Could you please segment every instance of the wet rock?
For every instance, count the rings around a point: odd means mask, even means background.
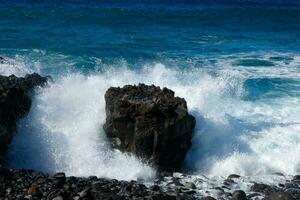
[[[79,193],[80,198],[83,198],[88,197],[89,192],[90,188],[87,188],[85,189]]]
[[[201,199],[202,200],[216,200],[216,199],[210,196],[208,196]]]
[[[52,199],[53,200],[63,200],[65,199],[61,196],[59,196]]]
[[[252,193],[248,195],[248,198],[251,199],[256,199],[256,197],[263,197],[262,196],[262,194],[258,193]],[[261,199],[263,198],[259,198]]]
[[[191,146],[192,132],[195,126],[195,118],[188,113],[186,102],[183,98],[175,97],[174,92],[166,88],[162,89],[153,85],[151,86],[141,84],[137,86],[132,86],[128,85],[121,88],[112,87],[108,89],[105,95],[106,107],[106,121],[104,129],[113,146],[123,151],[132,153],[141,158],[150,162],[161,171],[180,171],[182,163],[188,150]]]
[[[232,196],[232,200],[247,200],[247,197],[245,192],[241,190],[237,190],[233,192]]]
[[[274,193],[270,194],[271,195],[267,197],[266,200],[296,200],[296,199],[292,197],[289,193],[283,192],[278,192]]]
[[[175,192],[167,192],[164,196],[165,199],[172,200],[176,200],[178,198],[178,194]]]
[[[299,181],[300,183],[300,175],[296,175],[293,177],[293,181]]]
[[[197,199],[190,194],[184,193],[185,194],[181,194],[179,198],[179,200],[193,200]]]
[[[287,188],[298,188],[299,187],[298,183],[300,183],[300,182],[294,181],[290,182],[285,183],[284,187]]]
[[[241,176],[236,174],[232,174],[228,176],[227,179],[237,179],[241,177]]]
[[[275,189],[268,185],[260,183],[254,183],[253,187],[252,185],[250,189],[250,190],[254,192],[262,193],[268,195],[275,191]]]
[[[53,175],[52,180],[53,178],[53,182],[55,186],[55,187],[59,187],[63,186],[64,182],[65,184],[66,178],[65,174],[61,172],[62,173],[57,173]]]
[[[4,158],[7,147],[11,140],[15,131],[16,127],[16,123],[18,119],[25,116],[29,112],[31,105],[31,100],[30,96],[33,89],[37,86],[42,86],[46,84],[47,78],[34,73],[20,78],[13,75],[9,76],[0,76],[0,160]]]
[[[2,64],[6,61],[5,60],[4,58],[0,56],[0,64]]]
[[[30,195],[36,193],[37,187],[37,186],[38,185],[34,184],[28,189],[27,193]]]
[[[223,183],[225,186],[229,186],[233,184],[234,183],[235,183],[233,179],[225,179]]]
[[[152,191],[160,191],[160,187],[157,185],[153,185],[151,188]]]
[[[297,199],[300,199],[300,188],[288,188],[283,192],[285,192],[290,194]]]
[[[197,188],[195,184],[191,182],[188,182],[184,184],[185,187],[189,189],[196,189]]]

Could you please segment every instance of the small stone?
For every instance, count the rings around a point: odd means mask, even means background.
[[[273,193],[269,196],[268,196],[266,200],[297,200],[293,198],[289,193],[283,192],[275,192],[277,193]]]
[[[180,194],[179,198],[176,199],[183,200],[194,200],[195,198],[194,199],[193,195],[188,194],[185,193],[181,194]]]
[[[223,184],[227,186],[229,186],[234,183],[234,180],[232,179],[228,179],[224,180]]]
[[[168,192],[165,194],[165,198],[163,199],[170,200],[177,200],[178,198],[178,194],[174,192]]]
[[[28,190],[27,193],[30,195],[36,193],[36,191],[37,185],[33,184]]]
[[[12,192],[12,188],[7,188],[6,191],[7,194],[10,194]]]
[[[189,191],[185,191],[184,193],[190,195],[196,194],[196,191],[194,190],[187,190]]]
[[[294,182],[289,182],[285,184],[285,188],[298,188],[298,186],[297,181],[292,181]]]
[[[202,200],[216,200],[216,199],[210,196],[208,196],[201,199]]]
[[[90,176],[87,178],[91,181],[97,181],[98,180],[97,176]]]
[[[300,181],[300,175],[296,175],[293,177],[293,181]]]
[[[289,188],[284,191],[285,192],[286,192],[296,197],[299,197],[300,199],[300,188]]]
[[[0,56],[0,64],[4,64],[5,60],[4,58]]]
[[[79,196],[82,198],[86,197],[88,195],[88,191],[91,189],[87,188],[85,189],[79,193]]]
[[[247,200],[247,197],[245,192],[241,190],[237,190],[233,192],[232,197],[233,200]]]
[[[241,176],[236,174],[232,174],[228,176],[227,179],[237,179],[241,177]]]
[[[65,199],[61,196],[58,196],[52,199],[53,200],[63,200]]]
[[[53,175],[52,179],[54,179],[54,183],[56,187],[60,187],[65,183],[66,179],[65,173],[64,173],[60,172],[62,173],[57,173]]]
[[[184,186],[182,185],[184,184],[180,183],[179,178],[177,178],[173,177],[172,179],[172,183],[176,185],[174,186]]]
[[[188,182],[184,184],[185,187],[191,189],[196,189],[197,188],[195,184],[191,182]]]
[[[53,178],[58,179],[66,179],[65,173],[61,172],[55,174],[54,173]]]
[[[252,193],[248,195],[248,198],[251,199],[255,197],[263,196],[259,193]]]
[[[267,194],[267,195],[273,192],[273,190],[271,186],[265,184],[259,183],[254,183],[253,187],[252,185],[250,189],[250,190],[254,192],[258,192],[260,193]]]
[[[160,187],[158,185],[154,185],[151,187],[152,191],[160,191]]]

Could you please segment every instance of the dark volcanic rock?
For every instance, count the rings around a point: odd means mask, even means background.
[[[247,200],[247,197],[245,192],[241,190],[236,190],[238,191],[234,191],[232,195],[232,199],[235,200]]]
[[[262,193],[263,194],[268,195],[277,190],[277,188],[273,188],[270,186],[266,184],[260,183],[254,183],[253,187],[252,185],[250,189],[250,190],[254,192]]]
[[[126,181],[103,178],[99,178],[95,176],[87,177],[66,177],[64,173],[57,173],[53,175],[49,175],[45,173],[22,169],[15,170],[0,168],[0,199],[32,199],[37,200],[42,199],[47,200],[56,199],[91,200],[103,200],[120,199],[129,200],[133,199],[137,200],[141,200],[145,199],[150,200],[193,200],[197,199],[202,200],[256,200],[260,199],[267,200],[296,200],[300,199],[295,190],[298,188],[284,188],[285,191],[270,192],[272,193],[265,195],[251,192],[246,194],[241,190],[237,190],[231,194],[229,190],[214,194],[215,197],[209,196],[211,193],[211,188],[206,185],[208,182],[204,183],[203,188],[200,186],[199,190],[185,190],[184,187],[174,185],[170,186],[166,185],[170,177],[165,177],[167,181],[160,185],[156,185],[155,183],[146,182],[145,184],[137,181]],[[267,188],[261,186],[259,188]],[[184,182],[183,178],[181,181]]]
[[[201,199],[202,200],[216,200],[216,199],[210,196],[208,196]]]
[[[17,120],[25,115],[29,112],[31,106],[31,102],[30,93],[35,86],[42,86],[47,82],[47,78],[41,76],[37,74],[26,75],[24,78],[19,78],[13,75],[7,77],[5,76],[0,76],[0,160],[3,159],[7,146],[10,142],[12,138],[13,134],[15,130]]]
[[[293,177],[293,181],[295,181],[300,182],[300,175],[296,175]]]
[[[277,193],[272,193],[271,195],[266,198],[266,200],[296,200],[296,199],[292,197],[289,193],[283,192],[275,192]]]
[[[121,88],[112,87],[108,89],[105,95],[106,105],[106,113],[107,117],[104,127],[107,136],[112,140],[113,146],[123,151],[129,152],[133,153],[139,157],[149,161],[161,171],[180,171],[182,162],[191,145],[192,132],[195,125],[195,118],[187,112],[187,108],[186,101],[182,98],[174,97],[174,92],[166,88],[161,89],[153,85],[151,86],[141,84],[137,86],[132,86],[128,85]]]
[[[228,176],[227,179],[236,179],[240,178],[240,175],[234,174],[232,174]]]

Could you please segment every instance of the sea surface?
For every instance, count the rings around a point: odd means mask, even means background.
[[[0,66],[0,74],[21,76],[34,72],[52,76],[53,80],[48,87],[37,89],[30,114],[18,122],[18,130],[9,149],[6,165],[13,168],[29,168],[50,173],[64,171],[67,175],[86,176],[91,175],[128,180],[140,178],[148,179],[154,176],[155,172],[147,163],[143,163],[134,157],[110,149],[102,127],[105,120],[105,110],[104,93],[111,86],[119,86],[142,83],[153,84],[174,90],[176,95],[186,99],[189,111],[196,117],[197,123],[191,147],[184,164],[184,172],[195,176],[203,174],[210,177],[226,176],[233,173],[251,177],[266,177],[275,173],[294,175],[300,172],[300,1],[66,1],[22,1],[0,1],[0,55],[8,60]]]

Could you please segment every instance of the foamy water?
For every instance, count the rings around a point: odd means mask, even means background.
[[[263,97],[248,101],[249,92],[245,85],[247,81],[264,78],[273,79],[285,79],[298,80],[300,61],[298,56],[294,56],[293,62],[285,63],[281,61],[275,62],[274,66],[259,67],[248,66],[238,67],[233,64],[245,56],[241,55],[238,59],[220,58],[218,62],[207,68],[189,68],[185,70],[178,68],[171,68],[160,63],[143,66],[140,70],[132,70],[125,66],[117,68],[108,66],[104,71],[87,74],[70,72],[54,77],[54,82],[50,83],[48,87],[38,90],[34,97],[31,111],[27,117],[21,120],[18,125],[18,133],[11,144],[8,155],[7,165],[14,168],[19,168],[23,167],[50,172],[63,171],[70,175],[84,176],[93,175],[127,180],[139,178],[152,178],[156,171],[134,157],[110,149],[102,129],[105,118],[105,110],[104,93],[111,86],[122,86],[126,84],[137,84],[141,82],[148,84],[154,84],[174,90],[177,96],[184,97],[188,104],[189,111],[196,117],[197,125],[194,135],[192,147],[186,158],[184,168],[187,172],[197,175],[205,174],[212,177],[223,176],[235,173],[245,176],[257,177],[268,176],[275,172],[280,172],[287,175],[292,175],[300,173],[300,159],[298,155],[300,151],[300,98],[296,95],[300,90],[297,82],[291,83],[294,89],[285,91],[275,88],[270,91],[275,98]],[[2,74],[16,73],[20,75],[33,71],[22,64],[14,64],[9,67],[1,65]],[[271,56],[263,54],[261,59],[266,59]]]

